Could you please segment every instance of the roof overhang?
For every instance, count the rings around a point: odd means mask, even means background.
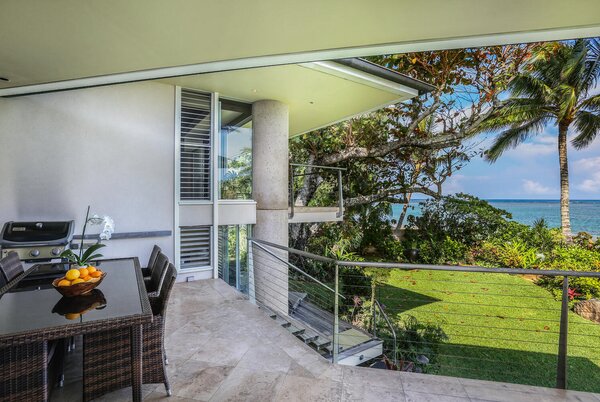
[[[316,62],[220,72],[165,79],[159,81],[172,85],[204,91],[217,92],[220,96],[250,103],[262,99],[273,99],[287,104],[289,108],[290,136],[294,136],[339,122],[354,116],[406,100],[433,89],[430,85],[363,60],[354,60]]]
[[[410,2],[393,0],[360,1],[335,1],[307,0],[300,2],[273,0],[248,1],[134,0],[45,1],[23,0],[7,0],[2,2],[0,18],[0,76],[10,80],[0,82],[0,96],[15,95],[193,74],[380,54],[593,36],[600,36],[600,3],[596,0],[453,0],[427,0]]]

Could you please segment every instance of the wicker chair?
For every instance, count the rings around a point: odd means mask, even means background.
[[[10,282],[25,271],[22,265],[19,257],[17,253],[13,252],[9,252],[6,257],[0,260],[0,270],[3,276],[6,283]]]
[[[168,257],[163,254],[164,253],[159,253],[157,257],[150,277],[144,279],[146,287],[147,292],[149,297],[153,297],[157,296],[160,289],[165,276],[166,270],[169,263]]]
[[[89,400],[119,389],[131,386],[130,359],[130,343],[129,330],[113,330],[102,332],[84,335],[84,360],[83,364],[84,372],[83,378],[84,400]],[[149,298],[154,316],[152,323],[144,326],[142,331],[143,337],[143,383],[148,384],[164,383],[167,395],[171,396],[171,392],[166,371],[164,343],[165,316],[169,298],[176,278],[175,266],[168,264],[164,281],[159,291],[158,297]]]
[[[142,268],[142,273],[145,278],[149,278],[155,267],[155,264],[158,256],[161,252],[162,251],[160,247],[158,245],[154,245],[147,265],[145,268]]]

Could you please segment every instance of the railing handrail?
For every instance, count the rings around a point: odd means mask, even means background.
[[[394,269],[411,270],[418,269],[436,271],[464,272],[483,273],[492,273],[518,275],[558,276],[562,277],[566,276],[571,277],[587,277],[600,278],[600,272],[592,271],[572,271],[550,270],[537,269],[517,268],[491,268],[479,266],[438,265],[432,264],[393,263],[385,262],[365,262],[336,260],[336,263],[341,266],[351,266],[363,268],[381,268]]]
[[[341,171],[345,171],[348,169],[346,168],[339,167],[333,166],[328,166],[318,165],[306,164],[294,163],[290,163],[290,166],[299,167],[309,167],[322,169],[331,170]]]
[[[273,243],[257,239],[251,237],[247,239],[250,241],[259,244],[261,244],[275,248],[305,257],[317,260],[322,262],[333,263],[333,264],[337,262],[335,259],[314,254],[309,252],[303,251]]]
[[[394,364],[398,365],[397,354],[397,338],[395,330],[383,308],[380,303],[376,298],[375,300],[375,305],[380,312],[384,319],[389,329],[391,330],[393,338],[393,344]],[[375,319],[373,325],[375,331],[376,325]],[[374,335],[376,336],[375,332],[374,331]]]
[[[257,245],[261,249],[266,252],[274,258],[283,263],[287,265],[294,270],[299,273],[309,278],[313,281],[335,294],[336,294],[336,291],[327,285],[312,276],[304,271],[297,267],[293,264],[276,255],[267,249],[263,246],[257,241],[252,239],[248,239],[249,242]],[[271,246],[277,246],[274,244],[266,242],[262,242],[263,244]],[[338,296],[344,299],[346,297],[338,293]]]
[[[592,271],[571,271],[549,270],[530,269],[520,268],[492,268],[477,266],[444,265],[428,264],[399,263],[385,262],[374,262],[339,260],[292,248],[264,241],[258,239],[250,238],[249,240],[285,251],[320,261],[335,264],[342,266],[352,266],[362,268],[381,268],[411,270],[417,269],[437,271],[465,272],[482,273],[492,273],[524,275],[584,277],[600,278],[600,272]]]

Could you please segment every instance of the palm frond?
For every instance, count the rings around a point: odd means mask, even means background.
[[[600,115],[584,110],[580,110],[577,114],[574,123],[577,130],[578,134],[572,141],[573,146],[577,149],[585,148],[591,144],[600,132]]]
[[[598,38],[588,39],[587,44],[588,51],[585,65],[585,69],[583,79],[589,83],[590,89],[596,86],[600,80],[600,39]]]
[[[571,114],[577,103],[578,98],[576,89],[571,85],[567,84],[563,84],[558,87],[556,91],[558,96],[558,103],[557,101],[558,110],[557,117],[559,121],[567,117]]]
[[[580,108],[589,111],[593,111],[600,112],[600,94],[598,94],[590,97],[580,102]]]
[[[544,81],[530,74],[518,74],[511,82],[509,85],[509,90],[511,91],[511,95],[515,97],[532,98],[541,100],[548,99],[552,96],[552,88],[547,85]]]
[[[478,131],[485,132],[509,129],[526,123],[535,120],[552,117],[552,112],[542,100],[526,98],[513,98],[506,101],[503,107],[484,121]]]
[[[486,153],[486,159],[491,162],[495,162],[506,150],[514,148],[528,139],[535,132],[542,132],[544,125],[548,120],[544,118],[535,119],[502,132],[496,139],[493,144]]]
[[[566,48],[570,51],[564,53],[565,59],[560,68],[560,74],[561,82],[573,85],[582,84],[581,75],[584,69],[587,55],[587,48],[585,40],[579,39],[575,43],[571,48]]]

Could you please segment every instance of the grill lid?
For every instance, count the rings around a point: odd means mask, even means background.
[[[43,221],[33,222],[19,222],[11,221],[4,224],[0,239],[0,245],[5,246],[23,246],[27,244],[44,244],[49,245],[62,244],[66,244],[71,241],[73,233],[73,227],[74,221],[59,221],[47,222]]]

